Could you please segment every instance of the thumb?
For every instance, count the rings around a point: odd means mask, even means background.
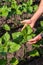
[[[21,23],[26,24],[30,24],[32,22],[29,20],[23,20],[25,21],[21,21]]]

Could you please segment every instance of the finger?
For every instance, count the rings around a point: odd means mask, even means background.
[[[31,40],[28,41],[30,42],[37,41],[35,39],[31,39]]]
[[[31,43],[32,44],[37,42],[35,41],[31,42],[28,43]]]
[[[36,42],[36,40],[32,39],[28,42],[31,43]]]
[[[28,24],[25,24],[22,29],[21,31],[23,31],[27,25]]]
[[[30,20],[23,20],[25,21],[21,21],[21,23],[26,24],[30,24],[31,23]]]
[[[22,25],[23,24],[27,23],[25,21],[21,21]]]
[[[29,42],[29,44],[35,44],[37,42],[35,41],[33,42]]]

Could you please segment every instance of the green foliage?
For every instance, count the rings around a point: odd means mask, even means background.
[[[11,3],[11,8],[12,8],[16,9],[17,7],[17,2],[14,0],[12,0]]]
[[[2,37],[3,42],[7,42],[10,38],[10,36],[7,31]]]
[[[31,39],[32,39],[32,33],[34,36],[33,31],[30,26],[27,26],[22,32],[23,37],[25,41],[26,42]]]
[[[0,38],[0,45],[2,42],[2,38]]]
[[[19,46],[21,45],[14,42],[8,41],[7,43],[9,47],[8,52],[11,53],[15,52],[20,49],[21,46]]]
[[[43,26],[43,21],[40,21],[40,24],[42,28]]]
[[[33,8],[32,3],[33,5],[33,0],[28,0],[27,3],[27,12],[29,13],[33,13]]]
[[[26,10],[27,6],[24,2],[22,5],[22,8],[23,12],[27,12],[27,8]]]
[[[6,24],[4,24],[3,27],[4,30],[9,31],[10,31],[10,26]]]
[[[7,61],[3,59],[0,59],[0,64],[2,65],[6,65]]]
[[[16,65],[20,62],[15,58],[12,58],[11,62],[10,60],[11,65]]]
[[[28,13],[32,13],[33,12],[33,8],[34,7],[31,6],[27,7],[27,11]]]
[[[33,57],[38,56],[39,56],[39,52],[36,50],[32,50],[34,51],[29,52],[29,55]]]
[[[33,6],[33,0],[29,0],[25,3],[24,1],[23,3],[18,5],[16,1],[17,0],[4,0],[6,4],[7,3],[9,2],[9,7],[8,4],[4,5],[0,7],[0,16],[3,16],[8,17],[10,14],[9,13],[13,14],[11,15],[15,14],[22,15],[23,12],[31,13],[31,14],[37,10],[38,8],[38,6],[36,5]]]
[[[12,33],[12,38],[14,42],[21,44],[26,42],[33,37],[34,33],[33,35],[33,31],[30,26],[27,26],[23,31],[19,32]]]
[[[21,32],[14,32],[16,33],[12,33],[12,38],[14,39],[18,38],[21,34]]]
[[[41,27],[39,27],[37,28],[38,31],[36,31],[36,34],[33,33],[33,31],[30,26],[27,26],[23,31],[20,32],[15,32],[11,34],[9,32],[10,31],[10,26],[6,24],[3,27],[4,30],[6,30],[6,33],[4,34],[0,37],[0,53],[3,54],[3,55],[7,53],[13,53],[19,50],[21,46],[23,43],[26,43],[29,40],[36,36],[35,35],[36,35],[43,31],[43,21],[40,22],[41,25]],[[17,3],[16,0],[2,0],[5,1],[6,3],[9,2],[9,7],[8,4],[4,4],[4,5],[0,6],[0,16],[2,16],[3,17],[4,16],[4,17],[8,17],[10,14],[9,13],[11,13],[13,15],[14,14],[22,15],[23,12],[31,13],[32,14],[33,12],[36,12],[38,8],[38,5],[35,4],[35,5],[33,5],[33,0],[29,0],[25,3],[23,2],[22,4],[19,4],[19,5]],[[29,53],[30,56],[35,57],[35,56],[38,56],[40,55],[38,50],[34,50],[30,52]],[[16,58],[14,58],[10,61],[11,65],[17,65],[19,62]],[[37,44],[34,44],[32,45],[34,48],[39,48],[41,43],[43,45],[43,40],[40,41],[39,42],[37,42]],[[6,60],[3,59],[0,59],[0,65],[6,65]],[[42,50],[39,51],[42,53]],[[1,3],[0,4],[1,5]],[[10,35],[12,35],[10,36]],[[12,36],[12,38],[11,37]],[[2,2],[2,1],[1,1]]]
[[[31,34],[33,31],[31,27],[29,26],[25,27],[27,28],[27,34]]]
[[[7,52],[11,53],[15,52],[20,49],[21,45],[20,47],[20,44],[14,43],[16,42],[8,41],[6,42],[2,45],[1,43],[0,46],[0,53],[7,53]]]
[[[33,4],[33,0],[28,0],[27,2],[27,6],[31,6]]]
[[[22,33],[20,32],[14,32],[16,33],[12,33],[12,35],[13,41],[19,44],[20,44],[24,43],[24,39]]]
[[[34,5],[33,8],[33,12],[36,12],[38,8],[38,5]]]
[[[3,5],[1,9],[0,7],[0,13],[1,15],[0,16],[4,16],[7,17],[9,12],[11,11],[11,8],[8,8],[5,4],[4,7]]]
[[[7,53],[7,52],[11,53],[15,52],[20,49],[21,45],[31,39],[32,39],[33,35],[34,37],[33,31],[30,26],[27,26],[23,31],[19,32],[15,32],[11,34],[12,38],[12,40],[10,40],[11,38],[10,39],[10,35],[7,31],[0,39],[0,52],[2,52]]]
[[[4,45],[0,44],[0,53],[4,52],[3,51],[3,46]]]
[[[32,40],[32,33],[31,35],[27,35],[27,40],[28,42],[31,38]],[[33,35],[34,35],[34,34],[33,33]]]
[[[12,36],[12,40],[10,39],[10,35],[7,31],[0,39],[0,53],[5,53],[3,54],[9,53],[13,53],[19,50],[22,44],[33,38],[35,35],[33,32],[33,31],[30,26],[27,26],[23,31],[19,32],[15,32],[11,34]],[[34,51],[30,51],[29,54],[29,55],[33,57],[38,56],[40,55],[38,50],[32,50]],[[36,48],[39,48],[40,47],[40,43],[43,43],[42,39],[41,41],[40,41],[36,44],[31,45]],[[18,60],[14,59],[12,59],[11,64],[14,65],[14,64],[17,65],[19,63]]]

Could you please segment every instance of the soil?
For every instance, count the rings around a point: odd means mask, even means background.
[[[22,25],[18,23],[21,23],[18,21],[22,21],[22,20],[31,18],[33,15],[34,14],[24,13],[21,15],[12,15],[11,13],[11,16],[7,18],[5,17],[0,17],[0,28],[3,24],[7,23],[8,24],[12,23],[11,24],[15,23],[14,24],[15,25],[12,25],[16,27]],[[5,4],[9,6],[10,3],[7,2],[7,3],[2,0],[1,2],[2,2],[0,5],[1,6],[5,5]],[[17,0],[18,5],[23,2],[27,2],[29,0]],[[38,4],[40,1],[41,0],[36,1],[38,0],[33,0],[33,2]],[[17,22],[15,22],[15,21],[16,21]]]
[[[34,57],[34,58],[29,56],[27,53],[28,52],[33,50],[34,48],[33,49],[31,44],[30,46],[27,42],[26,44],[22,44],[21,48],[16,52],[12,54],[8,53],[7,56],[8,63],[7,61],[8,64],[6,65],[10,65],[9,60],[10,62],[11,58],[15,57],[20,60],[20,63],[17,65],[32,65],[30,64],[35,65],[43,65],[43,54],[40,54],[40,57]],[[22,27],[22,25],[18,23],[21,23],[18,21],[22,21],[22,20],[31,18],[33,15],[33,14],[24,13],[21,15],[13,15],[9,17],[11,18],[0,17],[0,38],[6,31],[2,29],[3,24],[7,23],[9,26],[10,24],[11,30],[9,33],[15,32],[16,31],[20,31]],[[19,5],[22,1],[27,2],[27,0],[17,0],[17,2]],[[34,0],[35,3],[39,3],[41,1],[39,0]],[[39,20],[39,21],[42,20],[43,20],[42,15]],[[40,26],[39,25],[39,24],[40,23],[36,24],[36,27]],[[0,55],[0,59],[3,58],[4,58],[4,57]],[[24,61],[22,60],[25,59]],[[3,3],[2,4],[3,6]],[[15,21],[16,21],[16,22],[15,23]],[[14,30],[15,30],[15,31],[14,32]],[[42,48],[43,50],[43,47]]]
[[[43,65],[43,57],[35,57],[33,58],[31,59],[33,60],[28,60],[30,59],[26,60],[26,62],[20,61],[22,62],[18,65]]]

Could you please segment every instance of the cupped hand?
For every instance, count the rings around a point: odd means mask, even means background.
[[[33,44],[39,42],[37,41],[41,40],[41,35],[40,34],[38,35],[34,38],[30,40],[29,39],[29,44]]]
[[[25,24],[30,25],[31,28],[35,27],[34,26],[34,22],[30,19],[26,20],[20,22],[25,25]]]

